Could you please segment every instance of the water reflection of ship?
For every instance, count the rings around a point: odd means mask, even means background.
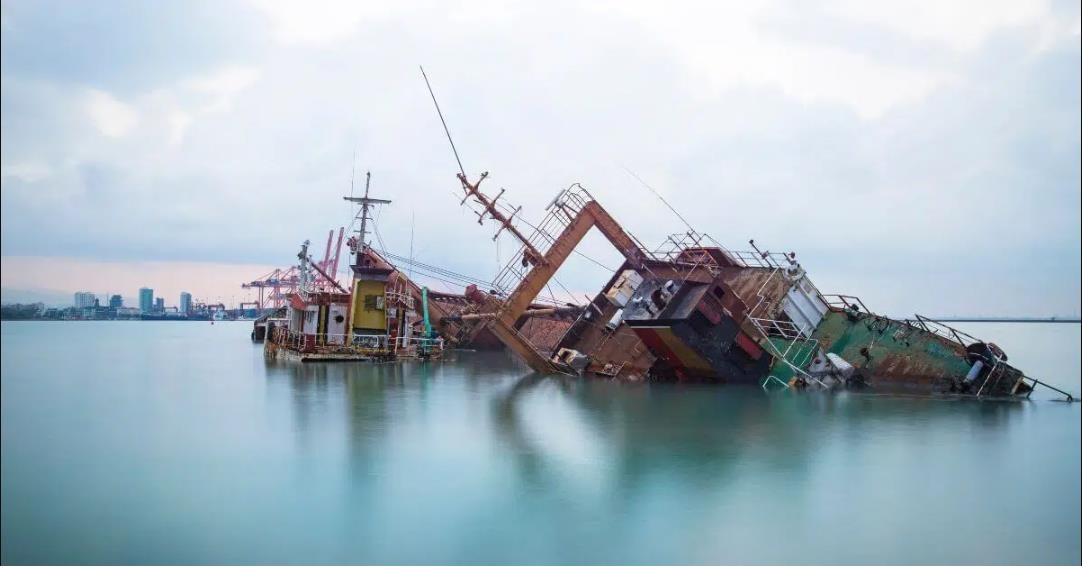
[[[606,475],[617,490],[630,493],[656,474],[680,476],[682,481],[716,487],[750,462],[767,463],[761,473],[787,473],[804,469],[813,453],[841,434],[850,443],[876,442],[876,433],[901,428],[908,434],[926,435],[931,440],[942,437],[944,431],[1000,430],[1024,408],[1016,403],[967,403],[924,396],[907,397],[825,392],[816,394],[765,396],[744,388],[722,390],[696,385],[648,384],[630,388],[607,382],[535,374],[523,376],[492,401],[492,409],[498,435],[524,481],[541,485],[563,482],[568,461],[550,452],[546,438],[566,432],[568,427],[524,418],[523,410],[533,397],[555,394],[576,409],[569,414],[575,434],[562,436],[560,442],[593,443],[577,448],[586,455],[578,464],[605,461]]]
[[[360,489],[356,497],[374,496],[375,484],[358,478],[387,472],[407,442],[421,450],[441,435],[471,434],[468,445],[487,444],[480,456],[511,463],[515,479],[539,494],[577,484],[611,496],[611,505],[632,505],[660,478],[686,489],[706,493],[746,477],[751,465],[755,474],[802,475],[827,450],[860,450],[862,446],[889,443],[890,436],[925,437],[931,442],[943,441],[943,435],[999,435],[1010,420],[1027,408],[1015,403],[969,403],[926,397],[881,396],[840,392],[830,393],[763,395],[752,388],[720,388],[691,384],[626,384],[520,372],[505,353],[480,352],[462,356],[455,364],[288,364],[267,362],[268,381],[288,388],[295,439],[302,451],[330,440],[342,443],[348,490]],[[433,418],[440,405],[463,416],[454,432],[448,432],[446,421]],[[479,454],[457,442],[454,450],[463,457]]]

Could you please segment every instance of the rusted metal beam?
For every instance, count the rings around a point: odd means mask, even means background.
[[[567,308],[556,307],[552,308],[528,309],[521,315],[524,317],[536,317],[580,312],[580,308]],[[486,313],[470,313],[461,315],[457,317],[451,317],[452,320],[456,318],[463,321],[476,320],[489,320],[497,318],[498,314],[494,312]]]
[[[332,284],[342,293],[349,294],[349,291],[337,282],[334,278],[327,274],[324,270],[320,268],[318,264],[309,258],[310,266],[315,270],[328,282]]]
[[[502,343],[524,360],[531,369],[540,373],[559,373],[557,366],[539,352],[529,341],[510,325],[498,318],[491,321],[488,327]]]
[[[555,240],[544,257],[544,261],[535,264],[507,299],[499,312],[499,319],[511,326],[533,302],[537,296],[593,225],[595,221],[591,215],[581,212],[563,231]]]
[[[502,189],[495,199],[491,199],[478,189],[480,184],[489,174],[484,171],[476,183],[471,184],[463,172],[457,175],[462,185],[465,195],[462,202],[472,198],[484,208],[484,212],[479,214],[478,224],[483,222],[485,212],[492,219],[501,225],[500,231],[506,230],[522,243],[526,250],[526,256],[531,265],[542,260],[542,255],[533,245],[526,236],[522,234],[510,219],[497,209],[495,205],[497,200],[503,193]]]
[[[523,357],[535,371],[552,371],[556,369],[553,363],[543,356],[526,340],[514,330],[514,325],[544,287],[574,250],[591,228],[596,226],[632,266],[645,267],[646,254],[611,216],[595,201],[591,200],[586,202],[551,245],[540,262],[533,262],[533,267],[526,275],[504,303],[490,326],[496,335],[511,349]]]

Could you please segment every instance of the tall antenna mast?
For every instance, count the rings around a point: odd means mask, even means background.
[[[439,106],[430,83],[424,71],[423,66],[418,65],[425,81],[426,85],[438,114],[451,147],[460,170],[461,175],[465,178],[465,171],[458,153],[441,110]]]
[[[352,160],[351,173],[351,191],[350,196],[353,196],[354,188],[355,177],[356,161],[356,148],[354,148]]]
[[[370,218],[369,213],[371,207],[376,205],[387,204],[391,204],[390,200],[369,197],[369,193],[371,173],[366,171],[365,193],[363,197],[343,197],[344,200],[360,204],[360,211],[358,219],[360,220],[359,229],[355,230],[357,237],[351,239],[351,250],[355,253],[354,262],[354,266],[361,266],[362,262],[361,258],[369,245],[366,238],[368,233],[367,226]]]
[[[691,224],[653,187],[647,183],[638,175],[633,171],[625,166],[621,165],[624,170],[658,198],[678,219],[682,221],[689,230],[693,232],[695,231]]]
[[[489,172],[483,172],[475,183],[470,183],[466,174],[445,119],[439,106],[430,83],[424,71],[423,66],[419,66],[428,90],[460,170],[458,177],[465,193],[461,205],[471,198],[483,207],[483,212],[475,212],[478,216],[478,223],[482,224],[486,216],[501,225],[493,237],[494,242],[500,234],[505,229],[521,242],[524,248],[526,259],[531,263],[536,264],[544,262],[543,256],[527,237],[520,232],[513,222],[513,217],[521,211],[521,206],[512,210],[510,216],[506,215],[497,208],[496,204],[498,200],[504,193],[503,189],[492,199],[479,190],[479,185],[487,176]]]

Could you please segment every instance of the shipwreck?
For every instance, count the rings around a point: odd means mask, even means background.
[[[479,187],[487,172],[472,183],[462,171],[458,176],[464,200],[478,206],[479,221],[490,220],[516,240],[518,250],[492,283],[493,289],[471,301],[468,313],[452,312],[444,321],[484,321],[470,330],[475,337],[486,331],[537,372],[570,374],[631,381],[689,381],[754,385],[762,387],[871,388],[882,391],[998,398],[1025,398],[1042,385],[1073,401],[1072,395],[1029,376],[1010,364],[1006,353],[998,346],[921,315],[903,320],[875,313],[858,296],[821,293],[793,252],[779,253],[761,249],[750,239],[748,251],[731,251],[706,234],[690,229],[670,236],[658,247],[648,248],[623,228],[585,188],[577,183],[559,192],[547,207],[543,219],[524,232],[517,224],[521,209],[501,200],[504,190],[492,198]],[[535,300],[589,231],[597,229],[623,257],[623,262],[592,299],[572,317],[552,318],[552,312],[537,307]]]
[[[871,388],[877,391],[1004,399],[1029,397],[1041,385],[1072,401],[1074,397],[1013,367],[1000,347],[928,317],[896,318],[874,312],[858,296],[821,293],[794,252],[771,252],[748,240],[748,250],[734,251],[692,228],[671,235],[651,249],[625,229],[582,185],[576,183],[556,194],[537,225],[523,221],[520,208],[507,204],[502,191],[493,198],[480,189],[487,172],[473,182],[459,172],[462,201],[475,207],[479,222],[496,222],[496,237],[508,233],[518,249],[487,286],[466,285],[460,293],[435,292],[415,282],[367,240],[370,208],[391,201],[364,196],[345,198],[359,205],[357,235],[348,240],[351,260],[349,286],[339,283],[323,262],[312,261],[306,241],[298,255],[297,286],[280,315],[256,321],[268,358],[307,361],[441,359],[448,350],[506,348],[534,371],[637,382],[697,382],[752,385],[764,388]],[[586,304],[559,303],[538,297],[589,231],[597,229],[624,259]]]
[[[896,318],[877,313],[854,295],[821,293],[794,252],[775,253],[748,240],[749,249],[734,251],[692,228],[668,236],[660,246],[648,247],[626,230],[581,184],[574,183],[553,197],[536,225],[523,220],[522,208],[509,205],[502,189],[493,197],[480,188],[488,173],[469,180],[444,121],[443,126],[457,163],[461,204],[473,207],[479,223],[496,223],[495,239],[505,234],[514,240],[515,253],[493,280],[465,286],[461,293],[435,293],[416,283],[367,241],[370,208],[391,202],[369,196],[367,179],[363,197],[344,197],[359,206],[357,235],[349,239],[351,280],[347,286],[336,282],[337,251],[330,274],[307,255],[307,242],[298,255],[299,285],[283,318],[264,320],[267,357],[302,360],[353,360],[438,359],[452,349],[506,348],[535,372],[642,382],[697,382],[750,385],[765,388],[870,388],[878,391],[1004,399],[1028,398],[1037,387],[1045,387],[1072,402],[1074,397],[1013,367],[1002,348],[928,317]],[[595,228],[619,253],[623,261],[585,304],[547,302],[539,296],[586,235]]]

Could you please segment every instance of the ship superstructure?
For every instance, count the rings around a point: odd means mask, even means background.
[[[445,341],[433,328],[433,322],[442,322],[443,310],[431,304],[427,288],[416,285],[372,248],[367,239],[371,207],[388,204],[392,201],[369,196],[370,173],[366,178],[364,197],[343,197],[359,206],[356,221],[356,233],[347,240],[351,256],[349,288],[342,285],[308,256],[308,242],[304,243],[298,256],[296,293],[290,294],[286,322],[283,326],[267,330],[265,349],[268,357],[305,361],[326,360],[391,360],[401,358],[429,359],[442,357]]]

